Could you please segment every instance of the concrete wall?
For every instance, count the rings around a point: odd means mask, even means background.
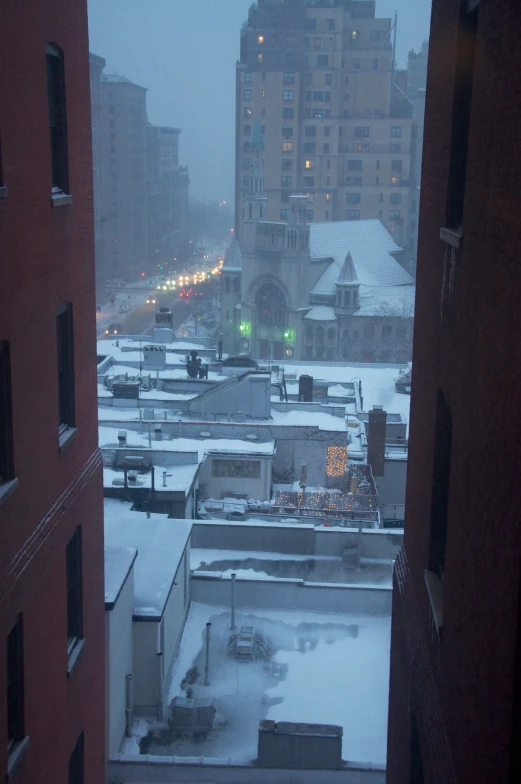
[[[257,375],[253,374],[241,378],[235,377],[226,382],[220,387],[216,387],[203,397],[192,402],[189,407],[193,413],[216,414],[224,415],[241,411],[251,418],[269,418],[271,409],[271,379],[270,374]]]
[[[258,455],[249,457],[241,455],[240,460],[245,463],[250,462],[260,463],[260,478],[216,477],[212,476],[213,464],[214,460],[234,459],[233,455],[208,455],[201,469],[199,476],[199,484],[204,498],[221,498],[223,493],[228,494],[233,492],[246,494],[248,498],[264,501],[270,500],[271,496],[272,468],[273,461],[271,457],[267,458]]]
[[[184,553],[175,579],[176,585],[173,586],[164,611],[164,626],[163,689],[163,704],[166,700],[169,681],[167,676],[170,672],[177,652],[190,602],[190,581],[187,577],[188,567],[190,560],[190,544],[188,543]]]
[[[137,714],[152,716],[156,714],[157,706],[157,658],[160,622],[154,621],[133,621],[134,652],[134,709]]]
[[[132,567],[113,609],[105,612],[106,645],[106,691],[105,695],[106,709],[106,746],[108,754],[117,753],[125,733],[126,686],[125,675],[133,673],[134,660],[133,651],[134,636],[132,619],[134,602],[134,570]]]
[[[301,580],[276,579],[259,581],[236,578],[236,605],[238,612],[243,608],[281,609],[302,610],[314,612],[367,615],[391,615],[392,593],[391,588],[370,588],[362,586],[353,586],[347,587],[329,583],[307,583]],[[229,606],[231,599],[231,577],[191,576],[191,596],[193,601],[219,606]]]
[[[380,476],[374,477],[379,499],[379,505],[403,505],[405,501],[407,466],[407,459],[384,459],[384,475]]]

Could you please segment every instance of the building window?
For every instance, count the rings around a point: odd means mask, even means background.
[[[374,334],[374,327],[372,323],[366,323],[364,326],[363,330],[363,334],[364,338],[368,339],[373,338]]]
[[[244,82],[247,83],[251,83],[252,81],[252,73],[250,72],[245,72],[244,77]]]
[[[243,93],[243,96],[244,100],[251,101],[252,97],[252,93],[251,89],[245,89]]]
[[[69,760],[68,777],[68,784],[84,784],[84,733],[82,732],[77,741]]]
[[[369,137],[370,132],[370,128],[367,126],[358,126],[360,127],[355,127],[354,132],[355,139],[356,138],[362,138]]]
[[[52,187],[56,188],[65,193],[69,191],[68,171],[67,129],[66,120],[65,86],[63,54],[61,49],[55,44],[47,43],[46,48],[46,60],[49,126],[50,130],[51,166]]]
[[[7,662],[6,681],[7,703],[7,745],[9,754],[14,748],[25,736],[24,721],[24,662],[23,639],[23,628],[22,615],[20,614],[8,635],[6,643]]]
[[[353,66],[355,70],[359,70],[361,67],[361,62],[360,58],[354,58],[353,62]]]
[[[351,204],[360,204],[361,202],[361,193],[346,193],[346,203]]]
[[[326,86],[330,86],[332,83],[332,74],[330,73],[326,73],[325,76],[325,84]]]
[[[248,141],[244,141],[243,144],[243,153],[248,153],[251,151],[250,142]]]
[[[313,48],[316,49],[321,49],[322,40],[320,36],[314,36],[313,39]]]
[[[292,176],[291,176],[285,175],[287,176],[281,176],[281,187],[292,187]]]
[[[280,196],[281,203],[289,203],[289,197],[291,193],[291,191],[281,191]]]
[[[360,218],[360,210],[358,209],[346,209],[345,214],[345,219],[348,220],[359,220]]]
[[[257,60],[259,64],[262,64],[263,62],[263,54],[261,53],[260,52],[257,56]]]
[[[347,168],[351,171],[361,171],[363,167],[363,163],[362,160],[354,159],[349,159],[348,162]]]
[[[316,150],[316,146],[315,142],[305,142],[304,145],[304,153],[309,154],[314,154]]]
[[[258,43],[261,44],[264,42],[264,37],[263,35],[259,35],[258,38]]]
[[[312,84],[312,72],[306,72],[305,77],[305,85],[309,86],[310,85]]]
[[[305,101],[307,102],[311,102],[312,100],[312,91],[310,90],[306,90],[305,93]]]
[[[284,90],[283,93],[283,100],[286,101],[293,101],[294,99],[294,90]]]
[[[290,214],[290,210],[287,208],[284,208],[280,209],[280,220],[284,221],[289,220]]]
[[[377,70],[378,68],[379,62],[378,58],[372,58],[372,70]]]
[[[283,76],[283,83],[286,84],[293,84],[295,80],[295,76],[294,73],[284,73]]]
[[[312,92],[312,98],[314,102],[321,102],[321,104],[324,100],[324,92],[320,90],[316,90]]]
[[[351,176],[347,176],[345,184],[348,186],[362,185],[362,182],[363,178],[361,177]]]
[[[308,221],[313,221],[314,219],[314,209],[309,208],[305,210],[306,220]]]
[[[302,181],[303,187],[314,187],[314,176],[307,175],[303,176]]]
[[[393,204],[400,204],[402,200],[402,195],[399,193],[391,193],[390,196],[390,203]]]
[[[59,430],[60,434],[74,426],[75,416],[74,352],[72,308],[72,303],[63,303],[56,317],[57,337],[57,360],[58,382]]]
[[[317,58],[317,67],[319,68],[324,67],[328,67],[329,63],[329,60],[328,55],[318,55]]]
[[[392,138],[401,138],[402,136],[402,127],[398,126],[392,126],[390,130],[391,139]]]
[[[286,153],[291,152],[293,152],[293,142],[282,142],[281,149],[281,151]]]
[[[294,109],[291,107],[283,107],[282,112],[282,118],[288,120],[290,120],[294,118]]]
[[[306,137],[315,137],[316,135],[316,126],[305,126],[304,131],[305,138]]]
[[[395,153],[401,153],[401,144],[399,143],[390,143],[390,152]]]
[[[317,19],[315,18],[306,18],[304,21],[304,28],[305,30],[316,31],[317,27]]]
[[[350,307],[351,303],[351,292],[347,289],[344,293],[344,307]]]
[[[436,399],[436,409],[432,487],[430,529],[429,556],[428,569],[443,578],[445,567],[445,559],[449,496],[452,446],[452,416],[444,394],[438,389]]]
[[[284,171],[291,171],[293,167],[293,159],[281,159],[281,169]]]
[[[325,219],[328,220],[329,220],[330,216],[330,211],[331,210],[327,209],[325,211]]]
[[[66,546],[66,589],[68,654],[70,655],[77,642],[83,638],[82,587],[82,550],[81,529],[79,525]]]
[[[242,165],[243,170],[249,170],[250,168],[250,158],[243,158]]]
[[[402,167],[403,165],[402,160],[392,160],[391,163],[391,170],[394,172],[400,172],[402,171]]]
[[[249,186],[249,176],[244,174],[242,180],[243,188],[248,188]]]
[[[393,209],[395,210],[390,210],[389,214],[390,218],[390,220],[395,220],[400,218],[400,210],[398,209]]]
[[[306,159],[304,163],[304,168],[308,170],[314,170],[315,166],[315,160],[313,159]]]
[[[244,118],[248,118],[247,119],[252,117],[252,108],[250,107],[244,107],[243,112],[243,113]]]
[[[329,187],[331,183],[331,178],[328,174],[328,176],[326,176],[326,186],[328,186]]]
[[[306,195],[308,202],[314,202],[314,193],[308,192]]]
[[[370,33],[370,41],[380,41],[381,39],[381,31],[379,30],[371,30]]]
[[[0,487],[14,478],[12,419],[11,377],[10,354],[10,345],[6,342],[0,341]]]
[[[382,338],[390,338],[392,335],[392,326],[388,324],[384,324],[382,327]]]
[[[283,125],[282,128],[281,133],[284,138],[292,138],[293,136],[293,126],[291,125]]]
[[[352,145],[352,151],[356,153],[365,153],[370,152],[370,144],[368,143],[356,143]]]

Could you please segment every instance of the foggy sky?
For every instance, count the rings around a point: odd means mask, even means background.
[[[105,58],[108,63],[104,73],[118,73],[147,88],[147,110],[150,123],[183,128],[180,138],[180,161],[189,166],[191,181],[191,197],[205,201],[226,200],[232,203],[234,190],[235,87],[235,64],[239,56],[240,29],[252,0],[88,0],[89,16],[90,51]],[[406,67],[408,49],[419,49],[423,40],[428,38],[431,0],[376,0],[376,16],[389,18],[398,12],[397,62],[399,67]]]

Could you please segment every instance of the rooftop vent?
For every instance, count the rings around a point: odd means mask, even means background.
[[[125,430],[120,430],[118,433],[118,438],[119,446],[122,447],[126,445],[127,443],[127,431]]]
[[[256,441],[258,440],[258,436],[254,433],[250,433],[246,435],[246,439],[250,440],[251,441]]]
[[[199,434],[201,438],[209,438],[212,436],[211,432],[207,430],[203,430]]]

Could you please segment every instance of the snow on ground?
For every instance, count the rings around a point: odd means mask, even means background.
[[[385,764],[386,752],[390,635],[390,617],[363,615],[338,615],[274,610],[237,612],[237,626],[253,625],[274,650],[273,662],[237,662],[226,652],[230,631],[230,609],[192,603],[171,678],[168,703],[176,696],[184,696],[181,685],[188,670],[195,665],[200,673],[193,687],[193,697],[216,699],[221,723],[203,741],[175,740],[166,746],[152,744],[148,751],[152,754],[232,758],[235,763],[256,759],[259,720],[263,718],[285,721],[337,724],[343,727],[343,758],[352,761]],[[210,668],[210,686],[203,686],[204,662],[204,634],[206,621],[211,621]]]

